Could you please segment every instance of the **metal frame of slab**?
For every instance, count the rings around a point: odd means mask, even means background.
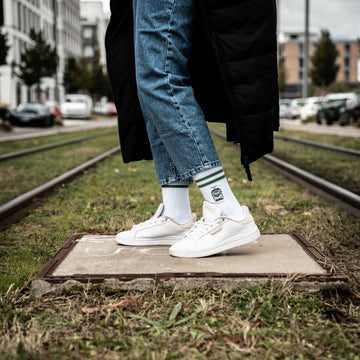
[[[135,280],[167,281],[170,286],[171,280],[179,280],[194,279],[193,284],[196,284],[196,280],[205,279],[217,282],[225,279],[232,280],[242,280],[241,285],[248,280],[249,284],[258,284],[263,283],[270,278],[281,279],[289,279],[293,282],[299,282],[316,283],[318,289],[325,288],[320,284],[329,283],[333,283],[333,288],[347,287],[349,280],[347,276],[331,262],[313,245],[301,235],[295,234],[290,235],[317,264],[326,271],[326,275],[312,274],[294,274],[292,277],[287,274],[272,273],[260,274],[243,273],[239,274],[235,273],[213,273],[209,272],[197,273],[167,273],[145,274],[107,274],[91,275],[55,276],[52,275],[55,270],[72,250],[76,246],[78,242],[85,234],[72,235],[69,239],[48,262],[36,276],[32,282],[48,284],[44,288],[44,293],[47,287],[49,291],[53,285],[65,283],[76,284],[107,284],[113,285],[131,283]]]

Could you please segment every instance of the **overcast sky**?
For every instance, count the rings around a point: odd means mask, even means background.
[[[310,27],[310,31],[319,33],[321,29],[326,29],[330,31],[332,38],[348,38],[353,39],[360,38],[360,0],[309,0],[310,6],[310,15],[309,19]],[[304,31],[305,23],[305,0],[278,0],[280,7],[279,11],[280,17],[280,24],[279,29],[281,32],[294,31]],[[104,4],[104,8],[109,11],[109,0],[102,0]]]

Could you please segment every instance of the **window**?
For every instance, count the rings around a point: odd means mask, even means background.
[[[304,51],[304,47],[302,43],[300,43],[299,46],[299,56],[303,56]]]
[[[351,44],[347,43],[345,45],[345,57],[349,57],[350,55],[350,45]]]
[[[345,82],[349,82],[349,70],[345,70],[344,74]]]
[[[17,29],[20,30],[21,30],[21,4],[19,3],[17,3]]]
[[[87,27],[88,28],[84,28],[83,31],[83,38],[87,39],[91,39],[93,37],[93,33],[91,28]]]

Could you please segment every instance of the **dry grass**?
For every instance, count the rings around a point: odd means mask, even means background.
[[[225,292],[219,289],[178,291],[157,283],[149,291],[122,290],[99,286],[80,288],[75,287],[60,293],[32,297],[29,290],[29,282],[64,242],[74,233],[111,233],[130,228],[132,224],[146,219],[153,213],[161,199],[161,192],[156,183],[152,162],[140,162],[125,166],[117,155],[88,171],[87,175],[61,188],[56,195],[43,201],[41,206],[0,236],[1,275],[0,318],[0,359],[81,359],[85,358],[104,359],[231,359],[238,358],[263,359],[359,359],[360,307],[360,251],[358,243],[359,221],[334,206],[295,185],[261,163],[252,165],[254,181],[249,183],[240,167],[238,150],[220,140],[214,139],[234,192],[241,202],[249,206],[262,232],[301,233],[321,250],[337,265],[341,267],[351,279],[351,293],[326,292],[313,295],[292,290],[291,279],[280,286],[271,281],[262,286]],[[194,185],[190,190],[193,211],[201,214],[202,196]]]
[[[47,359],[68,358],[80,359],[85,357],[100,358],[158,359],[241,358],[261,359],[270,358],[332,358],[355,359],[359,350],[358,335],[360,330],[359,319],[359,306],[344,297],[338,299],[336,295],[318,297],[292,292],[290,281],[281,286],[276,286],[270,280],[265,286],[228,292],[216,289],[206,290],[177,291],[155,284],[152,289],[144,292],[126,291],[99,287],[85,288],[73,288],[60,294],[50,294],[35,298],[18,291],[10,291],[0,298],[0,306],[13,310],[7,314],[8,321],[3,323],[0,335],[0,347],[9,359],[21,355],[25,358]],[[340,299],[343,303],[341,308],[336,304]]]

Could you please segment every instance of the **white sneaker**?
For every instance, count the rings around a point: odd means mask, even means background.
[[[245,214],[245,218],[240,221],[236,221],[221,215],[221,209],[217,208],[204,200],[203,207],[203,218],[197,222],[181,241],[171,246],[169,250],[170,255],[178,257],[206,257],[233,248],[253,242],[259,238],[260,232],[246,206],[243,206]]]
[[[186,234],[196,222],[196,215],[192,214],[188,223],[184,224],[178,224],[169,218],[161,215],[165,206],[161,203],[153,217],[146,221],[133,226],[131,230],[118,233],[116,236],[117,243],[124,245],[140,246],[157,245],[171,245],[183,239]]]

